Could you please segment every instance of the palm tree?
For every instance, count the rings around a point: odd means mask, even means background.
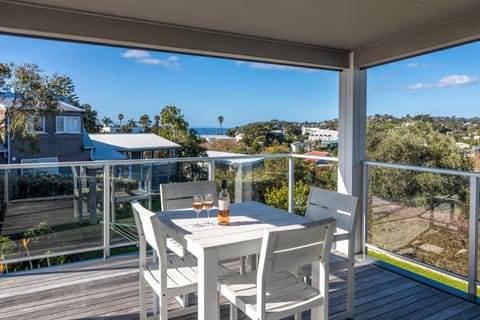
[[[151,121],[148,115],[147,114],[143,114],[139,119],[138,123],[141,125],[142,125],[144,132],[149,132]]]
[[[159,124],[161,118],[160,115],[155,115],[154,117],[155,125],[154,123],[155,132],[158,132]]]
[[[118,118],[120,122],[120,126],[122,126],[122,121],[124,118],[124,116],[121,112],[119,115],[118,113]]]
[[[222,126],[224,119],[225,118],[221,115],[218,116],[218,120],[220,127],[220,131],[222,131]]]
[[[103,117],[101,121],[104,125],[106,127],[107,127],[113,124],[113,122],[111,118],[107,117]]]

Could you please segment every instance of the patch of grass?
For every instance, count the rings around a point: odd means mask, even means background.
[[[468,282],[437,271],[432,269],[427,268],[408,261],[400,259],[384,253],[377,251],[373,249],[369,249],[367,254],[371,257],[405,270],[424,277],[428,279],[432,280],[444,285],[451,287],[464,292],[468,292]],[[480,290],[477,286],[477,296],[480,295]]]

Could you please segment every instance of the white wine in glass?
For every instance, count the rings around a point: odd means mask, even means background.
[[[203,226],[199,223],[199,216],[203,206],[203,196],[201,195],[194,195],[193,198],[193,203],[192,205],[194,210],[196,214],[196,222],[193,226],[198,228]]]
[[[210,220],[210,211],[212,210],[214,203],[214,198],[213,194],[209,193],[203,195],[203,209],[206,210],[207,214],[207,222],[204,224],[209,225],[213,225],[213,224]]]

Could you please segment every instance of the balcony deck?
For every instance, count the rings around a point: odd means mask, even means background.
[[[33,272],[23,272],[0,276],[0,314],[2,319],[35,319],[39,320],[70,319],[121,320],[138,319],[138,274],[136,270],[137,259],[134,255],[110,258],[106,261],[100,260],[47,268]],[[471,303],[379,267],[368,260],[356,264],[355,305],[355,319],[480,319],[480,306]],[[342,274],[331,276],[330,301],[330,314],[342,311],[344,294]],[[223,319],[228,319],[228,308],[223,300],[221,313]],[[181,320],[197,319],[195,314],[176,319]],[[171,301],[171,307],[175,309],[175,302]],[[303,319],[310,319],[307,314]]]

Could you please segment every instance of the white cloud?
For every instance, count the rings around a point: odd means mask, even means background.
[[[178,70],[179,70],[181,66],[179,62],[179,58],[175,56],[171,56],[164,60],[153,58],[148,58],[138,59],[137,62],[143,64],[157,65],[161,65],[171,69]]]
[[[130,49],[132,50],[128,50],[122,54],[122,57],[127,58],[145,58],[150,57],[150,56],[149,52],[142,50],[134,49]]]
[[[407,68],[416,68],[421,66],[417,63],[409,63],[405,66],[407,66]]]
[[[139,63],[144,64],[150,64],[154,65],[163,64],[166,62],[158,59],[152,58],[143,58],[136,61]]]
[[[305,73],[309,73],[318,72],[319,70],[311,68],[307,68],[291,66],[273,64],[257,62],[249,62],[249,63],[242,61],[236,61],[234,65],[239,66],[246,64],[249,68],[258,69],[276,70],[289,71],[293,71]]]
[[[122,53],[122,57],[130,59],[134,59],[138,63],[142,64],[155,65],[160,65],[175,70],[179,70],[181,66],[179,62],[180,59],[176,56],[172,55],[165,59],[164,60],[151,57],[149,52],[142,50],[132,49],[126,51]]]
[[[478,76],[458,75],[450,75],[442,78],[432,83],[419,83],[409,86],[405,87],[406,90],[416,90],[423,89],[438,88],[454,86],[461,86],[478,82],[480,78]]]

